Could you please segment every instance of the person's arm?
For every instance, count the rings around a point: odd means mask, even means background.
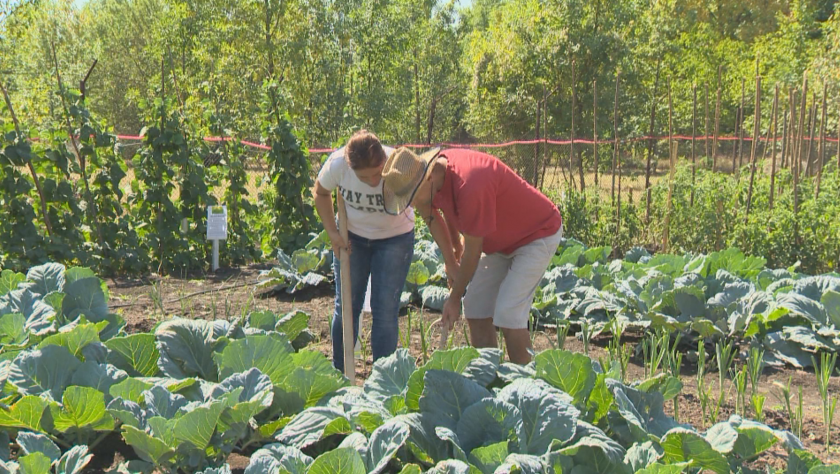
[[[434,209],[429,205],[418,204],[415,209],[427,225],[434,240],[440,249],[443,256],[448,279],[452,281],[458,272],[459,268],[458,256],[450,238],[452,230],[447,224],[442,214],[438,209]]]
[[[479,237],[464,235],[464,249],[463,256],[460,263],[460,268],[452,285],[449,297],[444,305],[443,312],[443,322],[451,329],[456,321],[460,318],[461,312],[461,301],[465,293],[467,286],[475,274],[481,257],[483,245],[483,237]]]
[[[333,250],[337,258],[341,260],[341,252],[347,250],[349,255],[350,250],[348,245],[341,236],[335,222],[335,213],[333,205],[332,192],[323,186],[320,182],[320,180],[316,180],[313,194],[315,207],[317,212],[328,235],[332,244]]]
[[[464,243],[460,234],[453,226],[449,226],[449,233],[453,248],[456,261],[460,262],[463,255],[464,249]]]

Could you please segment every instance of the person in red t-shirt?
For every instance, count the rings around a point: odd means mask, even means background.
[[[466,149],[432,150],[419,156],[402,147],[390,156],[383,169],[383,193],[385,211],[392,214],[403,212],[411,206],[423,217],[443,254],[450,285],[450,295],[443,308],[443,323],[451,328],[461,315],[461,302],[470,328],[471,342],[476,347],[496,347],[496,326],[503,331],[511,362],[525,364],[531,360],[532,351],[528,328],[528,318],[535,292],[562,238],[562,220],[558,209],[549,199],[494,156]]]

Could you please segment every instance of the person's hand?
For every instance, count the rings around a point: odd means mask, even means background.
[[[332,249],[337,259],[341,260],[346,251],[346,255],[350,255],[352,251],[349,242],[345,242],[345,241],[338,232],[333,233],[328,233],[329,238],[331,242]]]
[[[461,300],[449,297],[444,304],[442,314],[442,325],[450,331],[454,328],[455,323],[461,318]]]

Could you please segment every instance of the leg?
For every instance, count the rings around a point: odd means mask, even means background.
[[[503,280],[509,269],[511,262],[509,258],[499,254],[483,255],[475,274],[469,285],[463,302],[465,316],[469,324],[471,343],[474,347],[497,347],[497,335],[492,318],[495,311],[496,301],[496,295]]]
[[[480,348],[493,348],[497,347],[497,333],[491,317],[488,318],[476,319],[467,318],[469,326],[471,343],[473,347]]]
[[[401,295],[413,257],[414,241],[414,231],[405,234],[372,242],[371,268],[371,302],[372,324],[371,347],[374,360],[391,355],[396,349],[399,337],[398,319]]]
[[[530,310],[536,290],[554,254],[561,235],[559,232],[553,236],[543,238],[519,248],[513,254],[512,264],[500,287],[495,308],[494,323],[502,329],[511,362],[524,365],[531,361],[533,351],[528,326]]]
[[[515,364],[526,365],[531,361],[533,349],[528,329],[514,329],[502,328],[510,361]]]
[[[350,238],[352,249],[350,257],[352,305],[354,328],[354,342],[358,336],[360,316],[367,287],[368,278],[370,274],[370,248],[367,239],[363,239],[351,234]],[[335,307],[331,332],[333,355],[333,364],[335,368],[343,372],[344,368],[343,335],[341,291],[340,262],[334,258],[334,268],[336,292]]]

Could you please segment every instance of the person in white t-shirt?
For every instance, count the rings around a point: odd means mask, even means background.
[[[330,238],[335,256],[339,257],[342,252],[349,252],[350,259],[354,330],[354,342],[358,336],[360,316],[370,278],[372,324],[371,347],[374,360],[390,355],[396,350],[398,339],[398,318],[400,298],[413,256],[414,240],[414,216],[413,210],[396,216],[385,213],[381,176],[382,170],[387,158],[395,149],[383,146],[373,133],[363,130],[353,135],[346,146],[333,152],[322,166],[315,184],[314,195],[315,207]],[[333,258],[336,288],[336,300],[332,328],[333,365],[339,370],[344,371],[340,270],[339,258]],[[343,240],[337,227],[331,192],[337,189],[343,195],[347,209],[349,243]]]

